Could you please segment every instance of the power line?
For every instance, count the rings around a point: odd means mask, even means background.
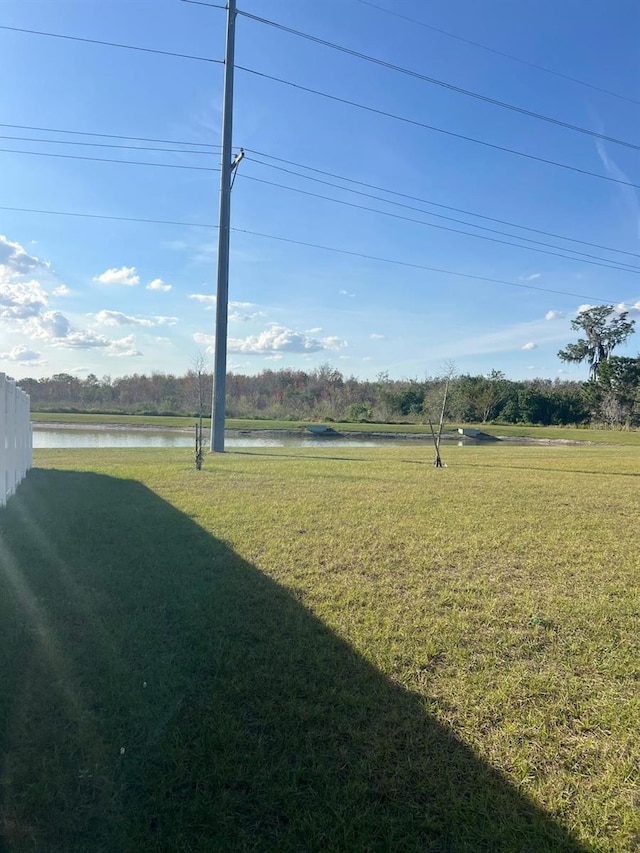
[[[539,229],[430,200],[345,176],[267,153],[255,149],[245,148],[245,152],[272,160],[360,186],[393,195],[405,199],[475,217],[499,224],[526,230],[530,232],[587,246],[634,257],[640,257],[639,253],[632,252]],[[134,141],[162,143],[173,145],[189,145],[219,149],[220,144],[203,143],[187,140],[170,140],[159,138],[132,136],[46,127],[0,123],[0,127],[52,133],[57,133]],[[68,140],[40,140],[36,141],[57,143],[76,144]],[[98,143],[79,142],[77,144],[98,146]],[[286,169],[281,170],[302,177],[299,173]],[[179,153],[192,153],[175,149],[165,149]],[[338,185],[327,182],[321,182],[339,189]],[[477,228],[483,227],[472,223],[465,223]],[[431,216],[437,215],[428,211],[421,211]],[[262,165],[277,168],[270,164],[262,163]],[[166,150],[164,149],[144,149],[140,150]],[[304,175],[306,179],[311,180],[310,176]],[[195,151],[193,153],[210,153]],[[254,162],[262,162],[252,158]],[[389,203],[395,202],[384,199]],[[3,138],[17,138],[8,136]],[[411,209],[420,209],[407,206]]]
[[[552,75],[631,103],[640,105],[640,101],[635,99],[612,91],[530,61],[512,55],[467,38],[463,37],[414,18],[381,6],[368,0],[357,0],[362,4],[433,31],[445,36],[473,46],[499,56],[522,64]]]
[[[355,209],[374,213],[396,219],[421,225],[427,227],[450,232],[474,238],[519,248],[534,252],[558,257],[569,260],[625,272],[640,273],[640,267],[618,262],[585,253],[574,252],[596,260],[587,260],[583,258],[578,258],[564,254],[517,243],[446,226],[428,222],[403,215],[315,193],[302,189],[288,186],[244,174],[240,176],[242,180],[249,180],[315,198],[328,201]],[[553,248],[563,249],[561,247],[553,246]]]
[[[614,137],[608,136],[574,124],[558,119],[488,96],[424,74],[318,37],[286,26],[277,22],[240,10],[238,14],[252,20],[343,53],[356,58],[413,78],[505,109],[576,132],[629,148],[640,150],[640,145]]]
[[[594,296],[540,287],[533,285],[502,280],[444,269],[427,266],[410,262],[376,256],[304,241],[244,229],[232,228],[234,232],[241,233],[281,242],[313,248],[384,263],[460,277],[473,280],[499,284],[514,287],[604,303],[615,301]],[[620,302],[625,300],[614,300]]]
[[[335,247],[234,227],[232,231],[275,241],[312,248],[383,263],[437,273],[524,289],[604,303],[613,302],[622,302],[625,300],[607,298],[542,287],[534,285],[503,280],[439,268],[342,249]],[[63,216],[158,224],[177,225],[212,228],[219,227],[209,223],[192,223],[129,217],[120,217],[62,211],[41,210],[28,208],[0,206],[0,210]]]
[[[183,226],[217,229],[219,226],[212,223],[186,222],[182,221],[116,216],[52,210],[5,206],[0,206],[0,210],[60,216],[129,222],[140,223],[157,224]]]
[[[466,141],[496,150],[572,171],[585,175],[627,186],[640,189],[640,185],[570,165],[492,143],[422,122],[377,108],[366,105],[299,84],[243,66],[237,65],[237,69],[256,76],[311,94],[346,105],[358,108],[368,112],[428,130]]]
[[[216,172],[220,172],[220,168],[179,164],[157,163],[146,161],[136,161],[111,158],[96,158],[79,155],[74,155],[49,152],[24,151],[12,149],[0,148],[0,152],[34,156],[39,156],[68,159],[98,162],[117,163],[121,164],[151,166],[169,168]]]
[[[105,143],[70,140],[44,139],[32,137],[11,136],[7,135],[0,135],[0,139],[18,141],[24,141],[48,144],[67,145],[104,148],[133,150],[190,154],[213,156],[217,152],[189,149],[181,149],[177,148],[124,145],[112,143]]]
[[[245,152],[308,170],[318,174],[324,175],[406,199],[476,217],[484,220],[525,230],[535,233],[588,246],[635,257],[640,257],[640,253],[632,252],[539,229],[513,222],[496,218],[415,196],[320,169],[249,148],[244,148]],[[252,157],[250,161],[290,174],[350,192],[358,192],[347,187],[316,179],[304,174],[263,162]],[[439,216],[437,214],[407,205],[398,205],[409,209],[419,211],[431,216]],[[367,197],[376,198],[390,204],[399,204],[389,199],[385,199],[365,193],[356,193]],[[463,223],[485,230],[494,230],[472,223]],[[441,215],[442,218],[457,222],[462,221]],[[518,239],[530,240],[525,236]]]
[[[226,10],[226,6],[224,5],[209,3],[202,0],[182,0],[182,2],[192,3],[190,4],[205,6],[217,9]]]
[[[583,259],[560,253],[523,245],[509,241],[426,222],[410,217],[330,197],[251,176],[243,175],[244,179],[257,182],[350,207],[371,212],[437,229],[498,243],[566,259],[626,272],[640,272],[640,268],[574,250],[574,255],[584,255]],[[155,166],[160,167],[215,172],[220,172],[218,168],[210,167],[126,160],[111,158],[98,158],[49,152],[39,152],[0,148],[0,152],[24,154],[34,156],[45,156],[58,158],[132,165]],[[495,230],[497,233],[553,248],[563,249],[557,246]],[[377,197],[369,196],[386,203],[395,204],[399,203]],[[363,195],[370,195],[346,188],[336,187]],[[484,228],[473,224],[454,220],[473,227]],[[427,215],[438,216],[427,211],[419,211]],[[495,229],[483,229],[491,231]]]
[[[191,145],[218,149],[222,146],[218,144],[204,143],[192,141],[178,140],[171,140],[156,138],[129,136],[114,134],[81,131],[65,129],[21,125],[4,123],[0,123],[0,127],[15,129],[53,133],[62,133],[70,135],[93,136],[93,137],[119,139],[130,141],[136,141],[151,142],[163,144],[180,145]]]
[[[199,56],[136,46],[82,37],[23,28],[4,25],[0,25],[0,29],[11,31],[81,42],[144,52],[149,53],[182,58],[218,64],[224,64],[222,60]]]
[[[322,175],[413,201],[479,218],[484,220],[583,245],[633,257],[640,257],[640,254],[532,227],[444,204],[394,190],[280,157],[254,149],[246,148],[246,152],[300,168]],[[329,186],[433,216],[499,234],[506,234],[501,231],[432,212],[367,193],[361,192],[326,181],[315,179],[308,175],[251,158],[255,163]],[[67,134],[121,139],[135,141],[164,142],[173,145],[198,145],[217,149],[221,146],[208,143],[199,143],[189,140],[170,140],[54,128],[48,128],[0,123],[0,127],[6,127]],[[72,144],[102,147],[125,148],[166,152],[208,154],[213,152],[167,148],[147,148],[140,146],[105,145],[98,143],[68,140],[40,139],[22,137],[0,136],[0,138],[58,144]],[[528,237],[517,235],[506,235],[530,242],[538,242]],[[106,162],[129,162],[118,160],[109,160]],[[17,152],[38,154],[44,152]],[[578,254],[586,254],[571,250]]]

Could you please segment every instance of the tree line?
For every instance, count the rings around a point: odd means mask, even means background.
[[[381,372],[374,381],[346,377],[329,363],[309,371],[291,369],[265,370],[255,375],[228,374],[226,417],[353,422],[436,421],[441,413],[444,391],[447,386],[445,417],[449,422],[560,425],[603,425],[614,428],[640,426],[640,355],[633,358],[611,355],[614,348],[627,339],[635,327],[624,312],[616,312],[613,306],[597,306],[581,312],[572,322],[572,327],[586,336],[557,353],[564,362],[588,362],[591,376],[587,382],[540,379],[513,381],[496,369],[487,375],[456,374],[451,366],[443,376],[396,380]],[[31,397],[32,411],[122,413],[152,415],[207,415],[211,408],[212,376],[205,369],[201,355],[182,377],[167,373],[137,374],[115,378],[90,375],[83,379],[63,373],[44,379],[23,379],[19,384]]]
[[[227,417],[354,422],[426,422],[429,417],[438,418],[446,377],[428,377],[423,380],[393,380],[383,373],[372,381],[347,377],[328,364],[309,371],[288,369],[266,370],[254,375],[229,374],[227,378]],[[601,370],[600,381],[579,382],[544,379],[512,381],[496,370],[487,375],[464,374],[451,377],[445,415],[448,421],[467,423],[501,422],[552,425],[585,425],[597,422],[611,427],[640,426],[640,360],[611,358]],[[114,378],[90,375],[83,379],[63,373],[45,379],[22,379],[19,384],[31,397],[32,411],[160,415],[208,415],[211,405],[212,376],[206,371],[191,370],[181,376],[166,373],[138,374]]]

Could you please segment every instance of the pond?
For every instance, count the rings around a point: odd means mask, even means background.
[[[194,431],[112,428],[53,428],[49,425],[33,424],[33,447],[37,449],[62,448],[87,448],[194,447]],[[235,433],[225,436],[225,448],[242,447],[389,447],[405,446],[409,442],[413,445],[433,444],[429,436],[408,439],[390,438],[386,439],[370,438],[320,438],[309,435],[279,435],[239,434]],[[204,445],[208,447],[209,437],[206,432]],[[471,443],[466,439],[464,444]]]

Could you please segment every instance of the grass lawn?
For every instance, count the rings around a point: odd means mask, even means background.
[[[13,853],[206,853],[210,851],[484,853],[632,852],[640,846],[638,772],[640,557],[640,457],[635,447],[494,445],[443,448],[444,469],[434,469],[429,448],[251,448],[206,457],[202,472],[193,471],[190,450],[45,450],[0,517],[0,846]]]

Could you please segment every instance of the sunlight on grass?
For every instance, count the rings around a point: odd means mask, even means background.
[[[638,759],[638,589],[640,530],[640,461],[633,447],[445,447],[445,469],[434,469],[429,448],[269,448],[207,456],[198,474],[187,450],[36,451],[36,466],[3,516],[3,572],[0,583],[2,713],[10,720],[2,769],[5,833],[17,850],[90,850],[91,830],[107,849],[236,850],[631,851],[640,839],[634,778]],[[37,652],[45,619],[66,671]],[[227,847],[189,829],[190,846],[179,839],[183,821],[192,826],[215,825]],[[55,697],[65,684],[79,697],[73,714]],[[109,846],[104,814],[118,827],[121,847]],[[14,695],[33,718],[15,719]],[[81,806],[65,830],[65,803]],[[464,796],[456,794],[457,778],[474,779]],[[94,781],[77,782],[79,759]],[[32,837],[49,838],[49,847],[33,847]],[[51,708],[53,720],[42,719],[37,706]],[[504,821],[492,817],[503,800]],[[41,803],[56,789],[55,806]]]

